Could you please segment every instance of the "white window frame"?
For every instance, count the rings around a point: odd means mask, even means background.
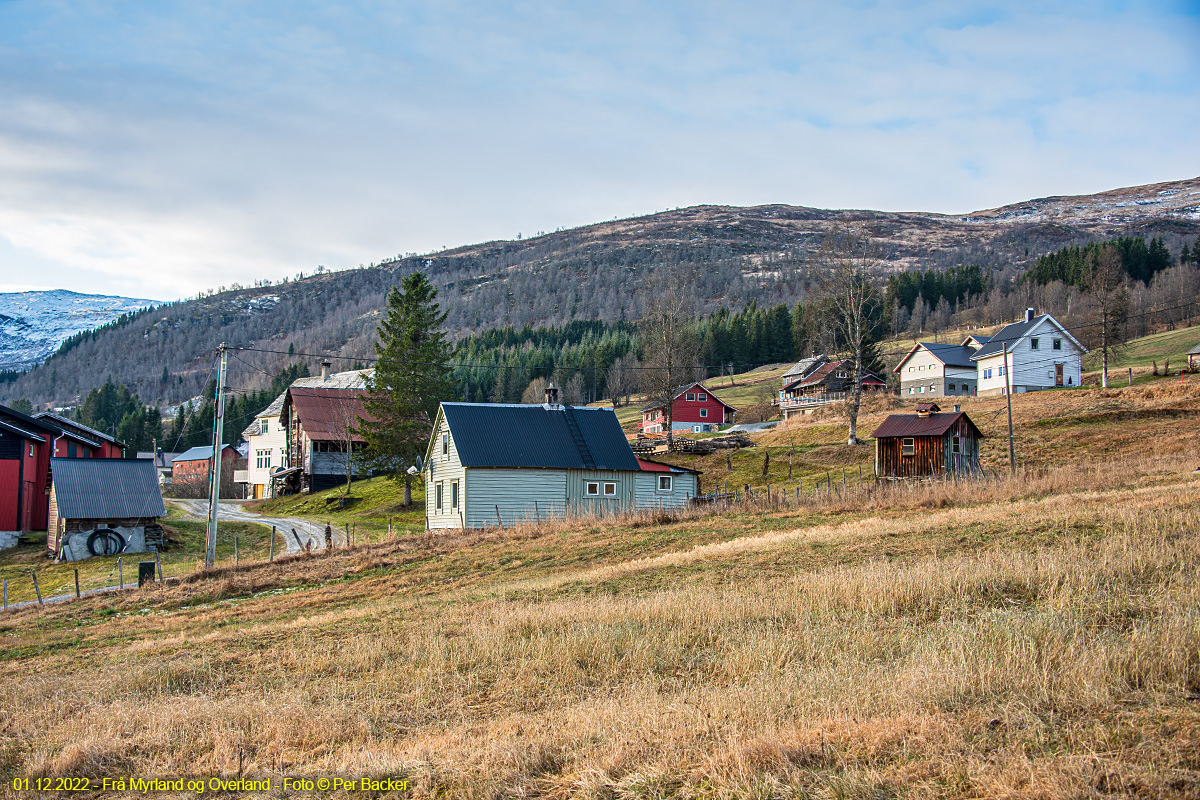
[[[701,418],[707,418],[707,413],[708,409],[706,408],[702,408],[699,410],[700,414],[699,414]]]
[[[1038,337],[1031,337],[1030,342],[1030,350],[1039,350],[1040,340]]]
[[[444,457],[448,457],[448,433],[442,433],[442,440],[441,444],[442,454]]]
[[[585,496],[591,497],[600,496],[600,483],[597,481],[585,481]]]
[[[961,437],[956,435],[952,437],[952,453],[957,454],[962,454],[961,443]]]
[[[669,493],[673,491],[673,476],[669,475],[659,475],[657,483],[657,491],[665,493]]]
[[[915,437],[901,437],[901,455],[915,455]]]
[[[438,481],[435,485],[435,512],[441,512],[443,508],[444,482]]]
[[[1062,339],[1058,338],[1052,339],[1052,349],[1058,351],[1062,351]]]
[[[708,398],[707,394],[703,392],[699,392],[697,395],[697,401],[702,402],[707,402]]]
[[[604,482],[603,487],[603,495],[607,497],[614,497],[617,495],[615,482]]]
[[[452,512],[459,507],[459,483],[458,480],[451,482],[451,489],[450,508]]]
[[[695,393],[686,393],[685,396],[686,401],[692,402],[696,400],[696,396]]]

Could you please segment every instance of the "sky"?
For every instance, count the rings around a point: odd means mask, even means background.
[[[0,292],[60,288],[168,301],[220,286],[355,266],[394,257],[698,204],[771,204],[963,213],[1049,195],[1080,194],[1200,175],[1200,0],[1185,2],[684,2],[438,2],[214,0],[203,1],[0,0]]]

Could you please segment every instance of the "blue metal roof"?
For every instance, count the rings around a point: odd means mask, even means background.
[[[67,519],[112,519],[166,516],[154,461],[135,459],[74,458],[53,458],[50,460],[54,494],[59,517]]]
[[[1004,344],[1012,345],[1040,323],[1046,315],[1041,315],[1029,321],[1024,320],[1006,325],[994,335],[977,351],[972,356],[973,360],[992,355],[1002,353]]]
[[[964,367],[974,369],[977,365],[970,359],[976,351],[968,346],[939,343],[921,342],[920,346],[924,348],[945,365]]]
[[[191,448],[172,459],[171,463],[190,461],[210,460],[212,455],[212,446],[198,446]],[[222,449],[235,449],[232,445],[226,444]]]
[[[460,461],[464,467],[525,467],[639,471],[639,465],[612,409],[562,406],[456,403],[441,403],[441,410],[449,426]]]

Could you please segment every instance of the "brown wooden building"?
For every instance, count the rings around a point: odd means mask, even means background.
[[[967,476],[983,474],[979,463],[979,441],[984,437],[967,415],[956,407],[954,412],[944,414],[935,403],[918,403],[914,414],[890,414],[872,434],[876,441],[875,475],[878,480],[932,477],[947,475]]]

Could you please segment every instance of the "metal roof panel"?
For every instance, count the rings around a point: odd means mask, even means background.
[[[66,519],[92,518],[97,519],[109,519],[165,516],[166,512],[158,481],[158,475],[152,460],[87,458],[52,458],[50,462],[55,497],[59,517]]]

